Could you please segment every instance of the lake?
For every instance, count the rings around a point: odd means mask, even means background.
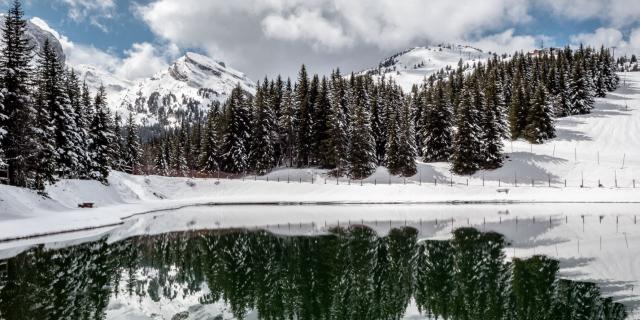
[[[632,319],[637,301],[634,291],[637,245],[635,209],[624,206],[607,205],[607,214],[597,214],[598,205],[581,209],[574,206],[543,205],[447,206],[427,206],[197,207],[139,216],[118,227],[2,245],[0,268],[0,319],[427,319]]]

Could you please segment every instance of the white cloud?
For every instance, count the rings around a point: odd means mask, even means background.
[[[261,23],[267,36],[275,39],[288,40],[295,40],[302,39],[307,41],[311,41],[316,48],[323,47],[330,49],[340,48],[350,44],[351,40],[344,33],[341,27],[333,24],[321,15],[320,11],[316,10],[311,11],[300,9],[286,17],[273,14],[266,16]]]
[[[198,0],[157,0],[146,5],[138,6],[138,12],[142,19],[147,22],[153,32],[165,39],[183,46],[196,46],[216,49],[232,29],[241,40],[258,36],[279,40],[292,41],[302,40],[319,48],[335,49],[360,44],[374,45],[381,48],[405,46],[421,40],[443,41],[462,38],[470,38],[487,31],[496,31],[508,24],[516,24],[529,21],[527,0],[454,0],[406,0],[402,1],[384,0],[259,0],[255,1],[241,0],[231,2],[223,0],[202,1]],[[258,25],[262,30],[249,29]]]
[[[141,43],[134,43],[131,49],[125,51],[126,56],[120,63],[116,70],[116,75],[126,79],[138,79],[148,77],[159,71],[168,67],[166,57],[161,55],[158,51],[152,44],[145,42]]]
[[[75,43],[49,26],[45,21],[37,17],[33,17],[30,21],[42,29],[51,33],[59,40],[67,57],[67,62],[70,66],[74,66],[86,64],[94,66],[102,70],[110,72],[122,78],[129,80],[136,80],[151,76],[157,72],[167,67],[169,59],[173,59],[179,52],[175,45],[168,45],[160,50],[150,43],[146,42],[132,44],[131,48],[123,52],[123,57],[119,56],[115,53],[102,50],[93,46]]]
[[[106,32],[108,30],[107,26],[104,22],[104,20],[113,18],[115,12],[116,6],[115,0],[58,0],[69,7],[68,14],[69,18],[76,22],[81,22],[88,20],[93,25]]]
[[[599,28],[592,33],[582,33],[577,35],[571,36],[570,40],[573,46],[581,44],[598,48],[601,46],[610,47],[616,47],[616,55],[627,55],[640,52],[640,27],[631,31],[627,39],[620,30],[613,28]]]
[[[520,35],[514,35],[514,29],[509,29],[503,32],[487,36],[481,39],[471,42],[471,45],[475,47],[480,48],[485,51],[489,51],[500,54],[505,53],[510,54],[516,51],[529,51],[539,47],[544,42],[545,46],[551,46],[552,44],[549,38],[542,36]]]

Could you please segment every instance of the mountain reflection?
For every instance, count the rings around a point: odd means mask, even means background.
[[[346,229],[333,229],[328,235],[284,237],[264,231],[235,230],[183,232],[133,238],[110,244],[105,240],[54,250],[38,247],[3,262],[4,270],[0,274],[0,319],[104,319],[107,306],[114,296],[124,294],[134,299],[150,299],[154,301],[199,295],[201,305],[224,301],[236,318],[243,319],[252,310],[262,319],[402,319],[412,298],[421,312],[436,319],[474,320],[483,319],[589,320],[623,319],[627,316],[624,307],[608,298],[602,298],[596,284],[557,279],[558,262],[543,256],[507,261],[503,252],[505,241],[501,234],[483,233],[471,228],[457,229],[450,241],[418,241],[418,231],[412,228],[393,229],[387,236],[381,237],[365,226],[353,226]]]

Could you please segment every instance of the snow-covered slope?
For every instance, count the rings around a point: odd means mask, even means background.
[[[396,54],[380,62],[378,67],[366,70],[360,73],[369,73],[375,75],[378,79],[383,76],[387,79],[394,79],[405,91],[409,91],[413,85],[422,83],[425,78],[437,72],[442,69],[450,68],[455,69],[460,61],[465,65],[472,67],[474,63],[486,61],[492,56],[479,49],[468,46],[458,45],[446,45],[416,47]]]
[[[148,125],[159,123],[165,125],[172,125],[179,116],[189,113],[204,112],[214,102],[224,102],[233,88],[239,84],[243,89],[253,93],[255,89],[254,83],[241,72],[228,67],[224,63],[196,53],[188,52],[165,70],[161,71],[149,79],[145,79],[119,92],[110,94],[110,103],[115,111],[127,113],[132,112],[136,113],[141,123]],[[116,85],[124,83],[115,81],[111,82]]]

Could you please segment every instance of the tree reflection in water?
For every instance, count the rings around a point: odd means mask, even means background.
[[[420,311],[437,319],[473,320],[478,319],[594,320],[623,319],[627,316],[624,307],[608,298],[602,298],[596,284],[557,279],[558,262],[543,256],[506,261],[504,253],[505,241],[501,234],[483,233],[471,228],[457,229],[450,241],[418,241],[418,231],[412,228],[393,229],[387,236],[381,237],[365,226],[353,226],[347,229],[334,229],[328,235],[284,237],[264,231],[233,230],[197,231],[138,237],[111,244],[103,240],[57,250],[48,250],[38,247],[5,261],[6,270],[0,281],[0,319],[103,319],[111,296],[124,294],[156,301],[199,294],[201,305],[224,300],[236,318],[243,319],[250,310],[255,310],[261,319],[401,319],[412,297]],[[204,283],[208,292],[201,292]]]

